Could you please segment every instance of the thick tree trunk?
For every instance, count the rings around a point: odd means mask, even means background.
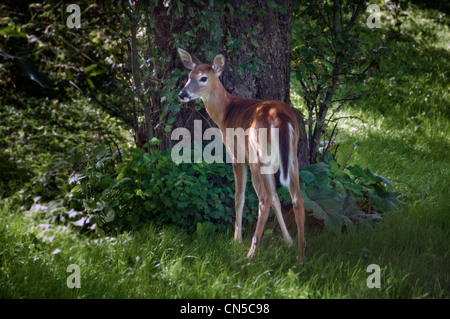
[[[279,100],[290,104],[290,72],[291,50],[292,8],[293,0],[281,0],[275,1],[275,5],[269,6],[269,2],[254,1],[245,3],[245,11],[241,10],[242,0],[232,0],[227,2],[234,7],[236,12],[225,14],[222,24],[222,38],[219,42],[219,51],[225,53],[227,66],[222,76],[222,81],[225,87],[231,94],[247,98],[256,98],[266,100]],[[303,117],[300,111],[293,109],[297,116],[300,132],[300,138],[297,155],[300,167],[308,165],[308,157],[309,149]],[[236,48],[229,50],[230,40],[240,44]]]
[[[274,8],[270,8],[267,1],[253,1],[245,3],[245,12],[240,9],[243,4],[241,0],[233,0],[228,2],[235,8],[235,12],[226,14],[223,21],[223,38],[222,43],[226,45],[233,41],[239,44],[236,48],[228,45],[230,52],[225,52],[228,66],[223,74],[222,79],[225,88],[231,93],[238,96],[248,98],[257,98],[267,100],[279,100],[290,103],[290,50],[292,19],[292,0],[279,0],[276,4],[287,10],[282,13]]]

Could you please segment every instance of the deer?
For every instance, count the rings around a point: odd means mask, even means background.
[[[184,103],[200,98],[203,102],[206,112],[219,129],[222,135],[222,140],[228,154],[232,160],[232,165],[235,181],[235,225],[234,240],[238,243],[242,243],[242,217],[244,205],[248,171],[249,166],[252,184],[258,197],[258,215],[255,232],[246,258],[251,259],[256,255],[271,208],[274,212],[282,233],[284,242],[289,246],[293,246],[294,242],[289,234],[282,214],[280,202],[276,191],[275,172],[280,169],[279,182],[284,187],[288,187],[292,203],[298,234],[298,258],[304,259],[304,252],[306,244],[304,232],[305,218],[304,202],[300,191],[298,161],[296,156],[299,137],[299,130],[296,117],[290,106],[282,101],[273,100],[267,101],[256,99],[243,98],[230,94],[224,87],[219,78],[225,68],[225,57],[221,54],[216,55],[211,65],[202,63],[194,56],[178,47],[178,53],[182,63],[190,71],[187,82],[179,94],[180,101]],[[239,128],[251,132],[245,136],[245,146],[240,143],[234,143],[234,137],[226,133],[230,130]],[[262,160],[261,152],[270,148],[271,152],[270,162]],[[264,144],[260,134],[254,134],[263,130],[268,131]],[[245,151],[245,160],[239,160],[238,151]],[[273,169],[267,169],[268,165],[272,165]],[[249,159],[253,153],[253,160]]]

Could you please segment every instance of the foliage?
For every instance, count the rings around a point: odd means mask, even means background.
[[[55,220],[71,223],[88,231],[121,231],[142,225],[148,220],[160,225],[172,224],[192,232],[200,224],[207,224],[218,230],[224,230],[234,224],[234,178],[231,165],[222,163],[205,164],[185,163],[175,164],[170,156],[171,149],[163,152],[151,148],[148,153],[141,149],[129,149],[123,163],[118,163],[117,159],[119,152],[112,154],[102,145],[93,150],[90,161],[83,170],[72,175],[69,181],[70,192],[62,199],[55,200],[49,206],[34,205],[30,211],[40,210]],[[381,220],[381,214],[402,204],[391,190],[392,185],[386,179],[356,165],[348,165],[332,160],[330,155],[329,163],[322,162],[305,167],[300,170],[300,176],[303,181],[301,188],[305,203],[305,209],[317,225],[331,231],[350,227],[356,222]],[[246,193],[246,203],[243,216],[244,225],[253,223],[257,220],[258,201],[249,178]],[[280,188],[278,192],[283,206],[288,207],[291,201],[287,188]]]
[[[331,159],[328,163],[321,162],[304,167],[300,171],[300,177],[303,181],[301,188],[306,212],[311,219],[309,223],[326,229],[330,231],[339,231],[350,228],[356,223],[368,221],[377,221],[382,218],[382,214],[390,210],[401,208],[404,204],[398,200],[396,195],[392,190],[392,185],[388,180],[356,165],[342,165]],[[287,190],[280,189],[280,200],[288,204],[290,199]]]
[[[114,171],[104,169],[117,159],[117,154],[108,153],[103,145],[93,151],[93,158],[83,171],[77,172],[69,181],[71,189],[65,198],[55,203],[59,208],[57,219],[70,222],[87,230],[93,230],[99,227],[105,230],[122,230],[136,227],[150,220],[160,225],[172,224],[191,230],[199,223],[213,222],[220,229],[225,229],[234,217],[234,178],[231,165],[221,164],[189,164],[185,163],[175,164],[170,157],[170,149],[164,152],[152,149],[148,153],[141,149],[129,149],[123,163],[114,166]],[[257,205],[257,198],[250,186],[247,196],[249,205],[245,207],[244,212],[248,212],[245,219],[250,222],[255,221],[256,211],[249,208]],[[53,215],[48,206],[34,205],[36,208]],[[59,216],[62,211],[64,216]]]
[[[117,98],[105,99],[118,89],[113,80],[117,67],[112,59],[116,45],[112,37],[116,14],[111,4],[82,3],[82,28],[72,30],[65,24],[68,16],[66,4],[46,1],[39,3],[24,1],[8,1],[0,5],[1,13],[0,32],[1,36],[0,63],[1,89],[0,108],[0,153],[1,165],[0,196],[15,196],[27,209],[30,204],[39,200],[44,201],[63,197],[67,191],[67,179],[72,171],[83,165],[86,155],[98,144],[103,143],[117,150],[127,138],[127,132],[122,126],[128,122],[126,114],[119,112],[115,104]],[[87,21],[95,25],[95,29],[89,27]]]
[[[372,41],[367,43],[361,40],[360,33],[371,31],[367,25],[359,26],[360,18],[366,7],[364,1],[346,1],[335,0],[331,1],[306,1],[299,4],[295,14],[292,42],[293,51],[292,72],[296,81],[301,85],[296,86],[306,106],[306,119],[309,151],[308,162],[315,163],[317,154],[324,153],[330,150],[337,133],[337,121],[341,118],[335,118],[341,108],[348,103],[355,105],[355,101],[359,99],[366,94],[365,90],[354,91],[352,87],[366,78],[379,72],[380,64],[390,42],[400,34],[399,28],[404,17],[399,15],[400,7],[396,5],[389,5],[395,20],[395,33],[390,26],[375,30],[383,34],[379,43]]]
[[[120,230],[138,225],[149,219],[159,224],[171,223],[193,230],[198,223],[212,223],[222,228],[232,225],[234,214],[232,173],[230,165],[216,164],[174,164],[167,153],[153,150],[146,153],[141,149],[129,149],[127,157],[120,145],[124,139],[116,123],[101,112],[81,102],[70,103],[54,98],[45,103],[26,97],[33,94],[25,89],[13,95],[20,108],[8,104],[3,113],[3,120],[10,123],[2,141],[7,150],[1,157],[11,159],[4,164],[2,191],[7,196],[22,188],[17,195],[28,206],[35,202],[33,209],[43,211],[54,221],[70,222],[89,230]],[[123,105],[127,110],[134,109],[134,130],[139,129],[136,120],[141,118],[135,104],[146,94],[160,102],[161,112],[151,113],[158,117],[159,129],[169,132],[179,110],[175,87],[182,71],[176,68],[162,80],[161,75],[153,76],[160,63],[170,63],[172,58],[166,52],[142,50],[150,54],[146,57],[136,56],[134,44],[141,50],[153,44],[147,36],[159,31],[154,11],[148,12],[144,10],[166,10],[171,19],[178,21],[187,14],[189,18],[199,18],[204,24],[195,24],[183,29],[171,39],[170,45],[191,47],[199,45],[188,32],[200,33],[217,28],[216,33],[200,51],[202,55],[211,58],[211,48],[215,47],[221,34],[214,21],[221,16],[210,17],[207,11],[195,6],[187,7],[180,4],[166,8],[151,8],[137,2],[134,7],[126,6],[116,16],[130,20],[121,27],[119,48],[115,48],[109,37],[111,33],[107,26],[96,34],[82,29],[82,35],[92,37],[93,45],[84,48],[88,54],[96,54],[103,47],[101,59],[115,61],[108,53],[116,52],[124,67],[118,77],[122,94],[119,99],[131,99]],[[73,74],[69,58],[77,52],[76,48],[61,46],[71,33],[56,22],[63,18],[62,12],[47,4],[43,6],[32,6],[30,16],[5,20],[7,24],[3,30],[6,54],[14,51],[17,45],[25,45],[30,55],[7,56],[5,69],[10,76],[4,83],[7,90],[19,80],[9,70],[22,68],[22,76],[45,88],[47,81],[53,82],[57,95],[76,96],[78,91],[71,83],[79,83],[81,91],[93,93],[90,89],[103,82],[111,74],[104,65],[90,63],[89,55],[79,57],[83,70]],[[307,210],[328,229],[339,229],[359,219],[375,219],[395,201],[395,197],[383,179],[357,166],[347,167],[344,160],[333,160],[330,156],[332,150],[328,143],[322,156],[326,163],[309,166],[302,169],[301,176],[304,182],[302,189]],[[323,39],[316,42],[306,35],[306,45],[298,49],[304,62],[319,64],[323,54],[315,51]],[[257,200],[249,179],[244,217],[245,222],[252,223],[256,220]],[[38,22],[32,17],[45,13],[48,26],[47,32],[37,34],[42,44],[36,46],[32,36]],[[229,14],[249,11],[244,4],[237,10],[222,3],[210,3],[210,10],[223,9]],[[126,62],[137,57],[141,87],[137,84],[132,64],[126,70]],[[228,37],[223,49],[235,55],[240,44]],[[105,101],[99,95],[108,95],[109,88],[91,96],[104,107]],[[290,200],[286,190],[280,190],[280,198],[287,206]],[[47,61],[36,70],[30,63],[40,60]],[[56,56],[45,48],[62,47]],[[128,32],[133,32],[136,43],[129,43]],[[284,8],[273,4],[271,8],[282,14]],[[89,9],[112,10],[112,7],[94,7]],[[55,73],[54,65],[58,62],[60,66],[60,73]],[[6,95],[4,103],[11,104],[11,95]],[[27,19],[32,22],[22,27],[19,23]],[[158,143],[146,143],[155,150]],[[342,146],[337,155],[338,159],[344,151]],[[258,66],[258,60],[247,65]],[[31,135],[36,143],[28,143]],[[310,59],[313,53],[317,55],[314,61]],[[34,162],[45,165],[28,165]],[[309,65],[301,65],[308,71]],[[136,83],[130,85],[132,77]],[[307,28],[315,27],[312,22]],[[79,38],[81,47],[84,40]],[[331,71],[323,67],[325,73]]]
[[[66,12],[67,6],[62,3],[45,2],[39,3],[19,2],[9,1],[5,4],[0,4],[2,15],[0,30],[2,45],[0,52],[2,68],[0,70],[2,77],[1,89],[9,93],[5,96],[13,101],[18,95],[33,96],[44,98],[56,98],[61,101],[78,95],[91,96],[97,100],[97,96],[104,96],[117,89],[111,80],[118,68],[112,59],[114,56],[115,42],[112,38],[114,21],[116,14],[111,5],[102,5],[95,3],[80,5],[83,10],[81,22],[83,27],[74,29],[67,27],[66,20],[69,14]],[[87,21],[96,28],[88,27]]]
[[[127,132],[120,129],[121,122],[94,106],[84,99],[68,102],[62,102],[56,99],[45,101],[33,98],[25,98],[19,97],[14,104],[9,104],[2,98],[3,105],[0,111],[0,157],[5,160],[1,162],[0,197],[7,197],[12,196],[26,209],[33,203],[38,202],[42,203],[50,200],[62,198],[69,191],[68,180],[72,172],[83,168],[89,155],[96,146],[100,144],[115,152],[121,149],[127,139]]]

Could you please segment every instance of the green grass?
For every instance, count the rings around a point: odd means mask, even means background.
[[[5,298],[402,298],[447,297],[450,280],[448,265],[450,261],[449,248],[449,223],[441,224],[441,216],[437,213],[427,216],[418,208],[390,215],[377,227],[370,226],[358,228],[349,233],[339,234],[320,232],[308,233],[307,260],[302,263],[297,260],[295,249],[286,247],[278,234],[267,231],[263,239],[259,254],[255,260],[249,262],[245,257],[251,238],[247,235],[242,245],[235,245],[231,233],[187,234],[175,228],[157,228],[152,225],[114,238],[90,239],[69,228],[41,223],[35,218],[21,216],[20,212],[12,210],[7,203],[1,207],[1,231],[2,253],[0,259],[0,297]],[[381,288],[368,289],[366,282],[369,275],[366,270],[369,264],[378,264],[381,268]],[[67,267],[72,264],[80,266],[81,288],[68,288],[66,284],[68,276]]]
[[[345,233],[307,231],[307,259],[304,263],[297,261],[295,249],[286,247],[280,235],[268,230],[263,237],[257,258],[250,262],[245,258],[254,229],[246,227],[243,245],[234,244],[232,232],[188,234],[175,227],[156,227],[150,224],[116,237],[88,238],[74,228],[51,224],[36,214],[26,214],[6,199],[0,205],[0,297],[5,298],[450,298],[450,208],[448,203],[450,179],[449,147],[450,63],[448,23],[441,19],[437,11],[408,10],[411,19],[404,24],[404,37],[392,46],[392,53],[381,65],[380,74],[363,84],[377,93],[358,102],[357,107],[343,110],[341,115],[355,115],[365,120],[342,120],[341,134],[352,138],[356,148],[351,158],[352,162],[391,179],[400,198],[409,204],[407,209],[389,213],[375,226],[365,225]],[[368,289],[366,282],[369,275],[366,267],[377,263],[381,269],[381,288]],[[66,267],[77,263],[81,273],[81,288],[67,288],[66,281],[69,275]]]

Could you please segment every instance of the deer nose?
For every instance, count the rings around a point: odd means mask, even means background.
[[[183,90],[183,92],[182,90],[179,94],[179,98],[182,100],[188,99],[189,97],[190,96],[186,93],[187,92]]]

